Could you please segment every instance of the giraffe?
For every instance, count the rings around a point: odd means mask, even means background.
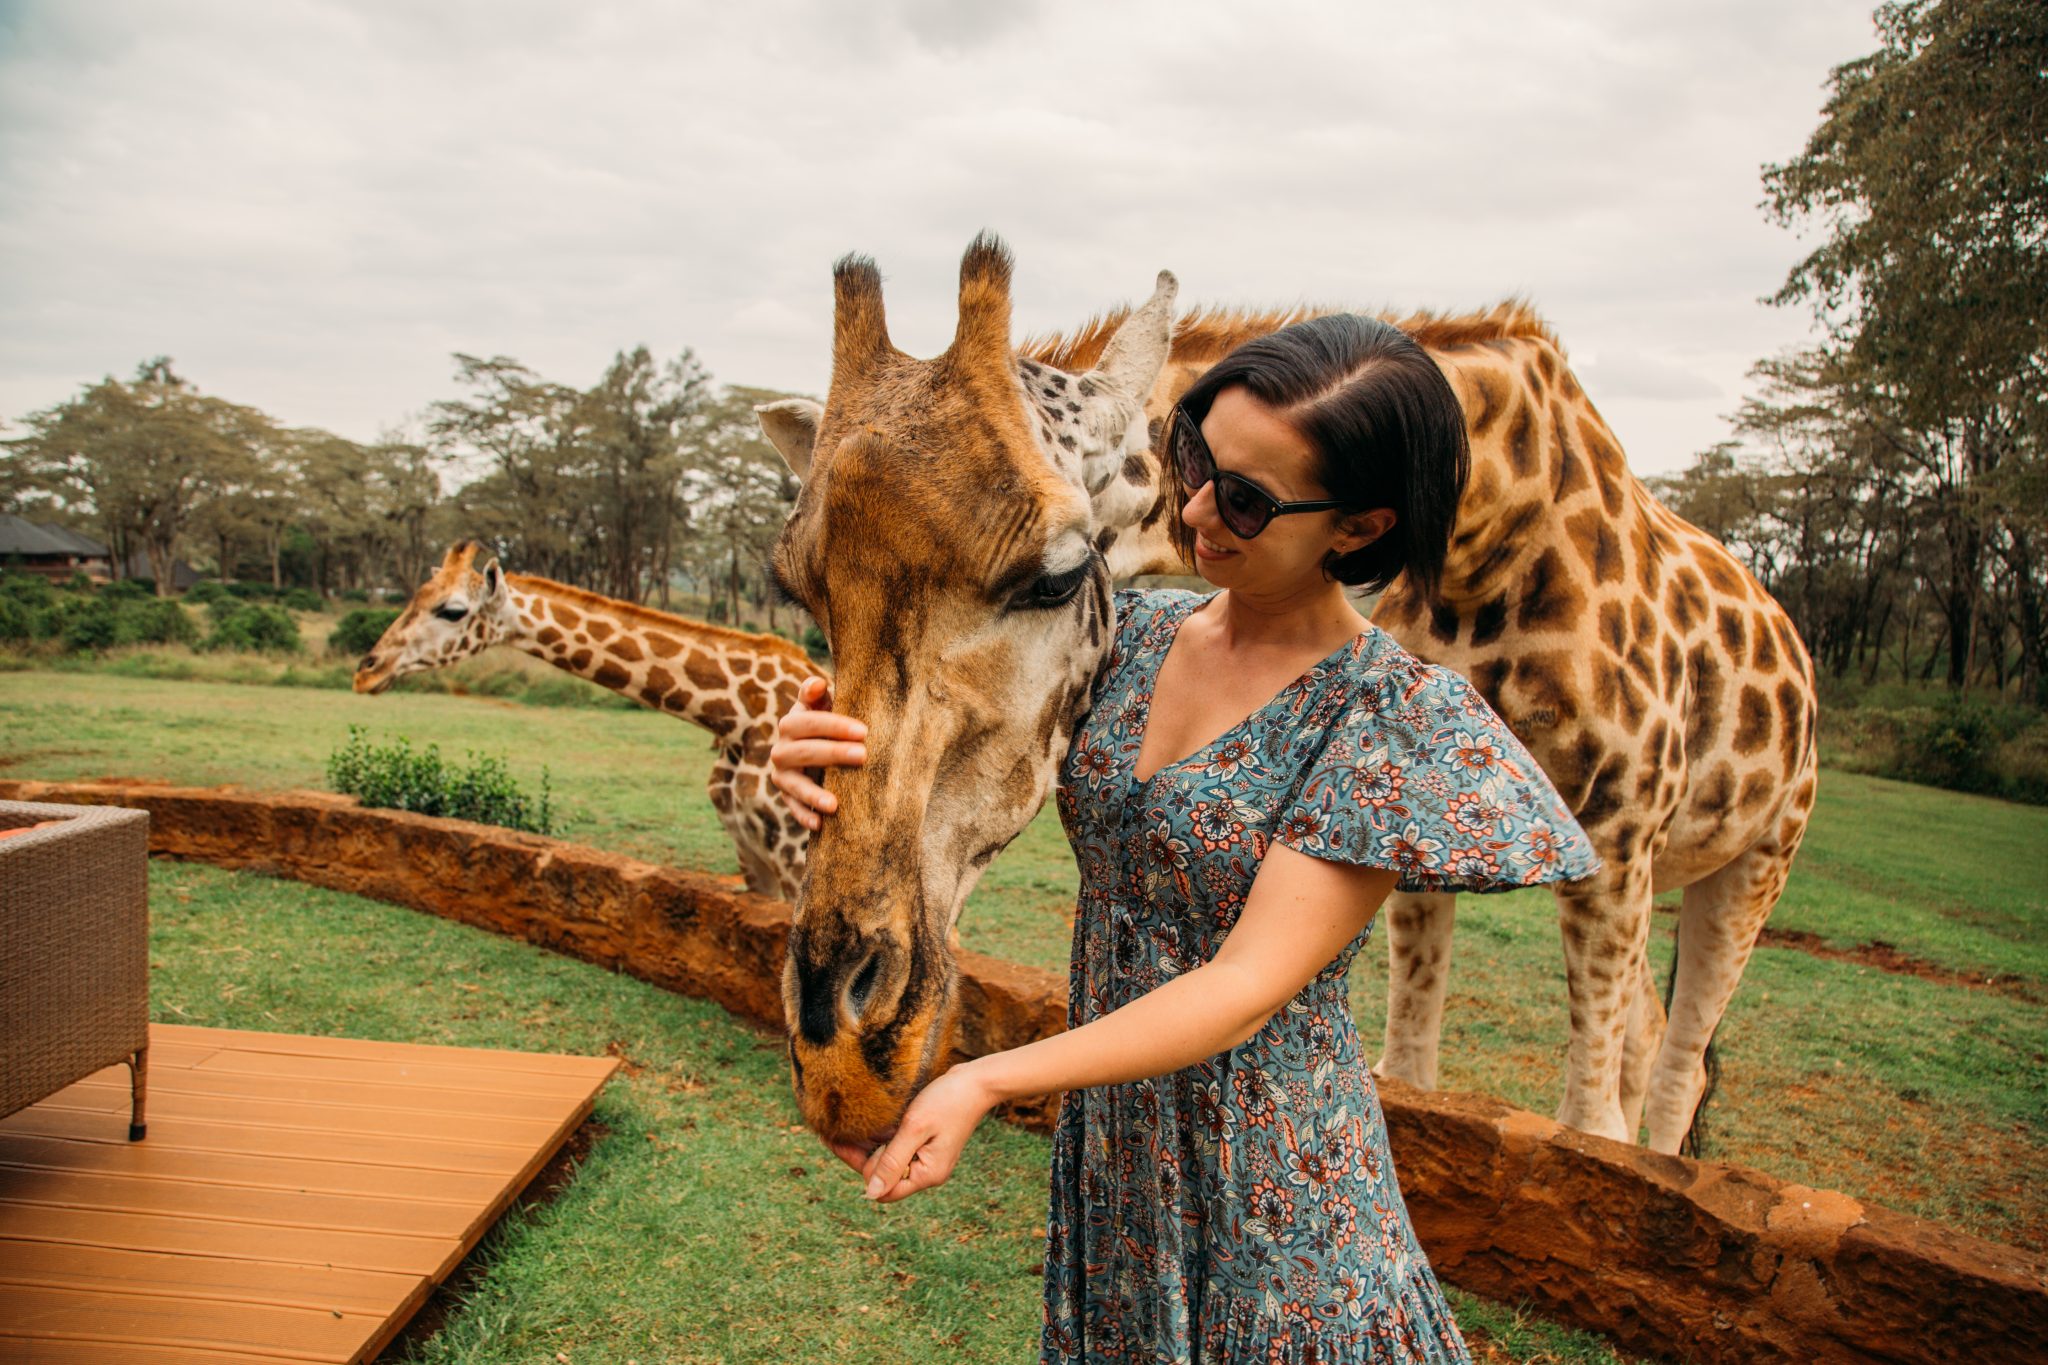
[[[817,612],[835,646],[842,703],[870,724],[868,769],[828,775],[840,809],[815,848],[785,981],[794,1079],[808,1119],[828,1136],[868,1137],[886,1128],[929,1069],[951,997],[951,965],[918,921],[935,910],[911,889],[864,898],[866,869],[909,844],[924,886],[952,892],[1023,827],[1049,783],[1063,724],[1050,722],[1086,696],[1068,665],[1102,659],[1092,586],[1064,610],[1019,618],[1004,590],[1072,562],[1069,530],[1085,522],[1094,579],[1186,571],[1174,547],[1176,501],[1159,440],[1173,402],[1208,366],[1244,342],[1308,314],[1204,311],[1182,318],[1157,361],[1151,336],[1170,314],[1171,277],[1145,306],[1012,351],[1007,333],[1009,257],[993,239],[978,239],[962,263],[959,331],[942,357],[915,362],[890,346],[873,264],[851,257],[837,267],[833,380],[825,406],[791,402],[763,412],[763,427],[807,486],[774,554],[777,575]],[[1441,590],[1427,602],[1398,581],[1375,608],[1374,622],[1419,656],[1464,671],[1539,759],[1603,854],[1603,872],[1557,891],[1572,1021],[1562,1122],[1630,1141],[1646,1108],[1653,1148],[1675,1151],[1697,1107],[1704,1051],[1790,866],[1816,790],[1812,667],[1787,617],[1724,549],[1653,501],[1565,363],[1561,345],[1523,304],[1477,314],[1389,317],[1433,354],[1465,407],[1474,461]],[[1390,900],[1388,1037],[1381,1072],[1432,1086],[1454,899],[1400,894]],[[1647,938],[1652,893],[1686,887],[1669,1022],[1649,988]],[[1002,701],[960,756],[920,743],[955,723],[966,690]],[[988,784],[988,800],[963,818],[949,794],[971,780]]]
[[[502,643],[710,732],[717,752],[706,790],[733,842],[750,891],[794,901],[803,873],[808,835],[769,784],[766,757],[776,724],[807,678],[825,676],[800,647],[780,638],[711,626],[529,575],[503,573],[494,558],[477,569],[478,542],[458,542],[358,665],[353,690],[374,695],[409,674],[446,666]]]

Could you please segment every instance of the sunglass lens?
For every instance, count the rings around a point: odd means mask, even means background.
[[[1179,478],[1190,493],[1196,492],[1212,476],[1212,467],[1197,432],[1193,430],[1187,419],[1183,416],[1176,419],[1174,428],[1173,453]]]
[[[1257,536],[1269,520],[1269,508],[1256,492],[1235,477],[1224,475],[1216,479],[1216,497],[1220,517],[1233,534],[1248,539]]]

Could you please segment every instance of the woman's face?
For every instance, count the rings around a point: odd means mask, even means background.
[[[1326,555],[1359,549],[1385,528],[1374,529],[1381,518],[1391,521],[1391,513],[1377,512],[1348,517],[1336,509],[1274,516],[1253,540],[1241,539],[1230,531],[1218,514],[1213,480],[1190,496],[1182,517],[1194,534],[1196,567],[1203,578],[1220,587],[1266,595],[1289,595],[1325,583],[1322,567]],[[1218,469],[1245,477],[1281,503],[1329,498],[1316,475],[1317,455],[1311,441],[1241,385],[1219,392],[1200,428]]]

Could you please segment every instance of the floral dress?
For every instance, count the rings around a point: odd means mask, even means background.
[[[1368,928],[1245,1043],[1174,1074],[1067,1094],[1054,1138],[1041,1358],[1059,1362],[1343,1362],[1469,1359],[1405,1213],[1376,1094],[1348,1006],[1347,972]],[[1070,1028],[1099,1017],[1211,959],[1241,912],[1263,857],[1274,840],[1316,857],[1402,870],[1402,890],[1494,890],[1586,876],[1598,866],[1586,837],[1528,754],[1474,690],[1453,672],[1420,662],[1370,625],[1222,737],[1140,783],[1134,775],[1158,670],[1181,624],[1205,599],[1181,591],[1119,593],[1119,630],[1097,699],[1075,735],[1062,771],[1058,805],[1081,871],[1070,977]]]

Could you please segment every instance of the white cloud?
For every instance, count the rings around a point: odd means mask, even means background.
[[[292,421],[366,437],[449,392],[451,350],[508,353],[565,382],[590,382],[619,347],[693,348],[721,379],[820,392],[827,377],[830,261],[850,249],[872,252],[888,277],[892,331],[907,350],[936,351],[950,337],[955,261],[980,227],[1002,230],[1019,255],[1018,329],[1057,329],[1145,292],[1156,269],[1174,267],[1190,300],[1456,308],[1527,293],[1578,353],[1597,352],[1610,368],[1586,380],[1641,470],[1670,469],[1721,436],[1747,365],[1804,333],[1801,318],[1759,306],[1800,251],[1757,213],[1759,163],[1794,155],[1816,120],[1826,69],[1872,47],[1867,0],[1656,7],[1610,0],[1561,13],[1514,5],[1086,3],[663,4],[71,3],[43,0],[0,11],[0,412],[12,418],[163,351],[204,386]]]

